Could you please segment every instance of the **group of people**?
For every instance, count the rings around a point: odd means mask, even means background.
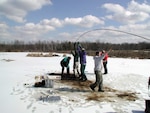
[[[87,78],[85,74],[86,60],[86,53],[85,49],[80,45],[82,44],[76,43],[74,45],[74,51],[71,51],[72,54],[74,58],[73,67],[73,71],[75,76],[80,78],[79,79],[79,80],[84,81],[88,80],[87,79]],[[62,74],[61,72],[62,77],[64,73],[64,69],[66,66],[68,76],[70,73],[69,62],[70,64],[71,57],[69,56],[70,57],[66,57],[62,59],[60,63],[62,68]],[[80,72],[79,71],[79,60],[80,62]],[[81,75],[80,73],[81,72]]]
[[[106,51],[105,53],[105,50],[103,50],[99,52],[96,52],[95,56],[93,57],[94,61],[94,72],[96,76],[96,80],[95,83],[91,84],[90,87],[93,91],[95,91],[95,87],[98,86],[98,90],[99,92],[103,92],[104,91],[103,88],[103,79],[102,75],[108,73],[107,66],[108,55]],[[80,43],[75,43],[74,46],[74,51],[71,51],[72,54],[74,58],[73,67],[73,72],[76,77],[78,76],[80,81],[86,81],[87,79],[85,72],[86,64],[87,63],[86,60],[86,52],[84,48],[82,47]],[[70,73],[69,62],[70,64],[71,57],[66,57],[62,59],[60,63],[62,68],[62,74],[61,72],[62,76],[64,73],[64,69],[66,66],[68,76]],[[79,70],[79,60],[80,62],[80,73]],[[104,73],[102,73],[102,70],[104,66]]]

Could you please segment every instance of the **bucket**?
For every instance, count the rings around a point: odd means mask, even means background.
[[[53,88],[54,86],[54,81],[51,79],[47,79],[49,78],[45,79],[45,87],[49,88]]]

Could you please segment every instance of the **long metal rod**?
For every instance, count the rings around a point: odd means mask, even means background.
[[[101,28],[99,29],[95,29],[88,31],[87,31],[82,34],[77,38],[76,42],[79,41],[80,38],[84,35],[90,32],[101,30],[105,30],[112,31],[119,32],[131,35],[138,37],[139,37],[148,41],[150,41],[150,39],[136,34],[132,33],[119,30],[113,29],[107,29],[103,28],[105,29]]]

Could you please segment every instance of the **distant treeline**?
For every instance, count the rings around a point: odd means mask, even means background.
[[[99,51],[103,49],[107,51],[111,49],[110,56],[121,57],[129,57],[146,58],[150,58],[150,43],[143,42],[139,43],[130,43],[114,44],[110,43],[92,42],[80,42],[80,43],[86,50],[89,55],[93,55],[95,51]],[[74,42],[69,42],[67,41],[63,42],[55,41],[57,42],[51,41],[40,41],[32,43],[32,42],[25,43],[17,40],[13,42],[8,44],[6,43],[0,43],[0,51],[3,52],[70,52],[74,47]]]

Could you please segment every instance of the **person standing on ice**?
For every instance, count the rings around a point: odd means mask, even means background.
[[[93,57],[94,61],[94,71],[96,78],[96,79],[95,83],[91,84],[90,87],[93,91],[95,91],[95,87],[98,86],[98,92],[104,92],[103,87],[103,78],[102,74],[103,64],[103,60],[105,56],[105,53],[101,52],[103,53],[97,52],[96,51],[96,55]]]
[[[77,46],[80,58],[80,70],[81,74],[79,78],[81,81],[86,81],[87,79],[87,78],[85,74],[86,60],[86,52],[84,48],[83,49],[79,43],[78,44]]]
[[[72,57],[66,57],[62,59],[60,63],[62,68],[61,78],[64,74],[64,69],[66,66],[68,76],[70,73],[70,69],[69,65],[71,58]]]
[[[75,77],[79,77],[80,73],[79,72],[79,68],[78,70],[79,66],[79,54],[77,50],[77,43],[74,43],[74,53],[72,50],[71,53],[72,54],[74,58],[73,65],[73,70]]]
[[[108,72],[107,66],[108,60],[108,54],[104,51],[106,50],[102,50],[102,54],[105,53],[105,56],[103,60],[104,72],[104,74],[107,74]]]

